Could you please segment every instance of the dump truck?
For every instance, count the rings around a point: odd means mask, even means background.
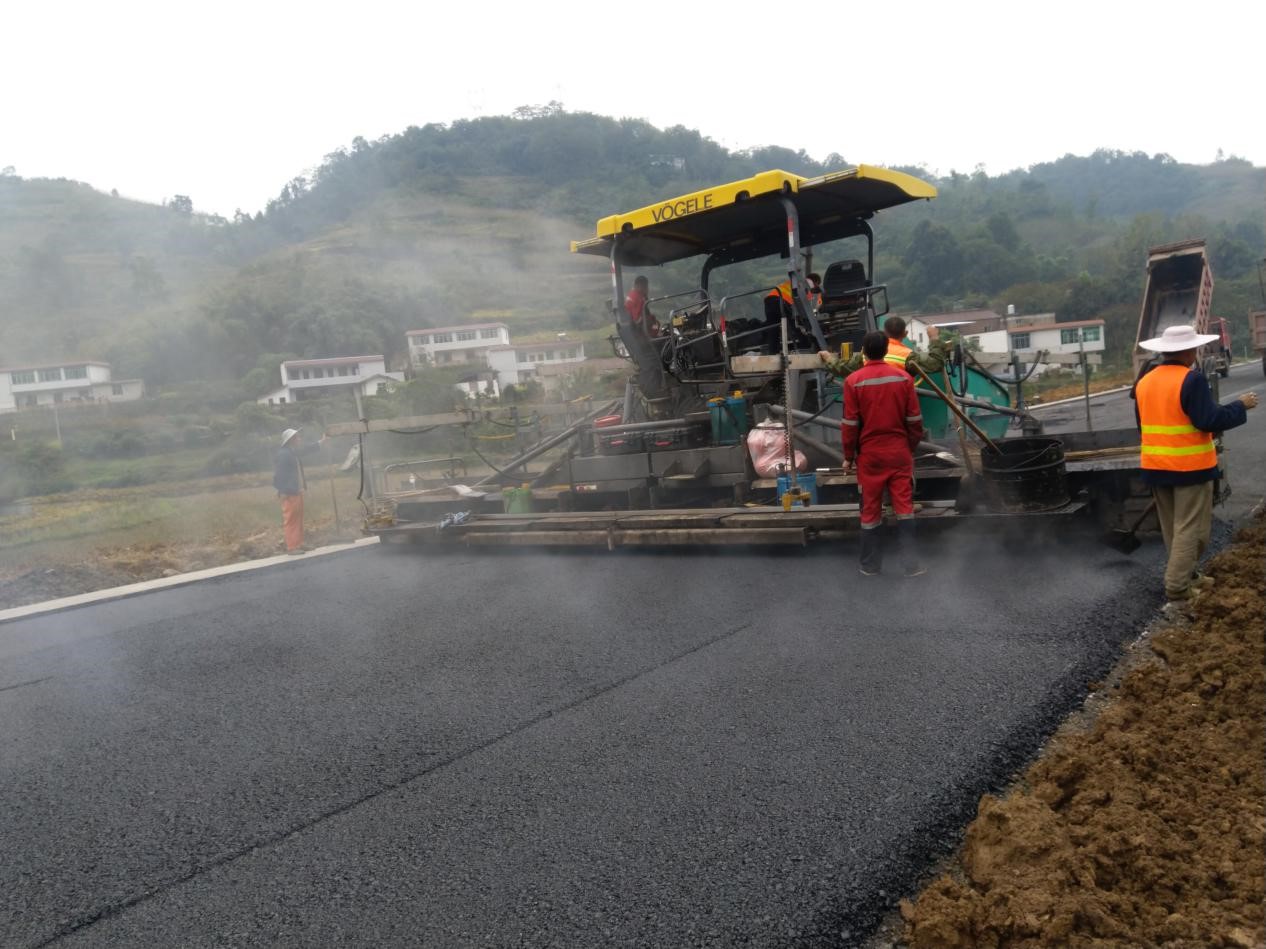
[[[935,186],[908,174],[867,164],[811,178],[774,170],[599,219],[592,236],[571,243],[572,253],[601,257],[610,267],[611,349],[631,364],[623,396],[542,440],[473,485],[392,493],[378,502],[368,526],[385,540],[478,546],[592,546],[804,544],[847,537],[859,527],[860,503],[855,474],[845,470],[839,445],[840,383],[826,371],[818,352],[853,353],[888,314],[887,286],[876,275],[876,225],[884,216],[937,196]],[[917,518],[944,525],[969,519],[1052,518],[1094,513],[1102,524],[1118,524],[1132,499],[1138,499],[1138,435],[1135,429],[1043,437],[1039,421],[1012,406],[1007,388],[978,370],[956,348],[939,377],[919,380],[928,440],[915,453]],[[670,286],[646,302],[662,330],[648,333],[649,320],[634,321],[623,305],[632,274],[654,268]],[[422,427],[429,419],[364,422],[365,429]],[[809,281],[815,255],[823,262],[820,294]]]
[[[1224,327],[1215,326],[1211,313],[1214,278],[1203,239],[1190,239],[1149,248],[1147,262],[1147,278],[1133,356],[1133,365],[1136,377],[1146,364],[1157,359],[1157,355],[1142,348],[1140,342],[1159,336],[1170,326],[1191,325],[1198,333],[1218,335],[1220,339],[1201,348],[1197,363],[1207,377],[1216,399],[1218,390],[1217,379],[1229,373],[1229,335]]]

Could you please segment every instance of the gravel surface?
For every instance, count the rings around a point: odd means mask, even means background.
[[[933,572],[917,581],[858,577],[852,547],[792,554],[404,555],[369,549],[0,626],[0,839],[6,842],[0,872],[2,946],[471,945],[526,946],[846,945],[861,938],[955,842],[982,792],[1003,786],[1147,620],[1160,598],[1158,543],[1125,558],[1082,537],[1004,545],[964,530],[924,544]]]

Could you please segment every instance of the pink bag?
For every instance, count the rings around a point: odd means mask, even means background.
[[[747,445],[756,473],[763,478],[773,477],[780,473],[785,465],[785,445],[786,433],[781,423],[770,421],[759,423],[747,436]],[[798,450],[793,454],[797,471],[806,471],[808,467],[807,457]]]

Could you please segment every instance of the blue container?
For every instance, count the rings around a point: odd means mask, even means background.
[[[800,489],[808,492],[810,497],[810,505],[818,505],[818,498],[816,486],[816,475],[812,472],[806,473],[797,473],[796,478]],[[777,475],[777,494],[780,503],[783,495],[791,489],[791,479],[789,475]],[[804,507],[800,501],[793,502],[793,507]]]

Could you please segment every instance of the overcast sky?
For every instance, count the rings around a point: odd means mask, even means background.
[[[804,150],[818,160],[836,151],[850,162],[924,165],[934,172],[967,171],[982,163],[991,174],[1101,147],[1169,153],[1182,162],[1209,162],[1221,150],[1266,166],[1261,16],[1254,4],[1229,0],[1060,2],[718,3],[689,2],[389,3],[378,2],[180,2],[12,0],[5,9],[0,55],[0,162],[25,177],[69,177],[151,202],[187,193],[199,211],[258,210],[283,184],[359,134],[371,139],[414,125],[509,112],[517,106],[560,100],[568,110],[644,118],[659,126],[684,124],[733,149],[772,143]]]

